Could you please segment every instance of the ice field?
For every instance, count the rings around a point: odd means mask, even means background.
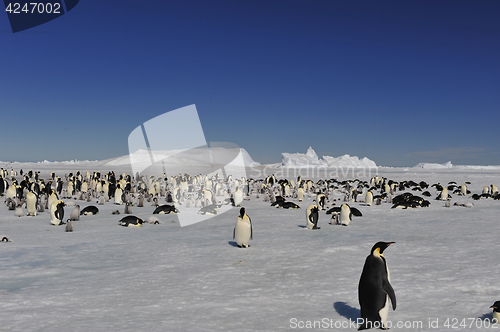
[[[287,199],[302,207],[296,210],[276,209],[253,193],[243,204],[253,223],[253,238],[248,249],[239,249],[231,238],[240,207],[193,225],[181,227],[175,215],[158,215],[162,224],[128,228],[119,226],[118,221],[123,217],[124,205],[114,205],[111,201],[101,206],[94,202],[74,201],[81,206],[96,205],[101,210],[96,216],[82,216],[74,223],[74,232],[66,234],[64,226],[51,226],[48,209],[34,217],[15,217],[5,204],[0,204],[0,235],[8,237],[12,242],[0,243],[0,331],[211,331],[342,330],[355,331],[359,310],[357,288],[365,258],[377,241],[395,241],[384,253],[391,273],[391,282],[397,297],[397,310],[388,312],[393,331],[413,330],[417,331],[488,330],[500,327],[488,324],[492,317],[490,306],[500,298],[498,251],[500,201],[489,199],[474,201],[470,197],[452,194],[451,207],[445,208],[445,202],[436,200],[437,191],[429,186],[431,206],[427,208],[391,209],[392,203],[368,206],[361,202],[349,203],[363,213],[363,217],[355,217],[348,227],[329,224],[330,216],[321,211],[317,230],[306,229],[305,210],[315,197],[308,197],[299,204],[296,199]],[[467,168],[453,167],[378,168],[378,176],[397,181],[409,180],[446,185],[454,180],[459,185],[469,180],[468,190],[481,194],[483,186],[500,185],[500,168]],[[40,171],[41,178],[47,179],[51,171],[62,177],[69,172],[98,170],[104,173],[113,169],[118,177],[123,171],[130,173],[126,165],[105,165],[101,162],[46,163],[2,164],[5,169]],[[368,181],[376,173],[364,174],[352,170],[346,173],[337,172],[337,180],[354,179]],[[266,169],[267,175],[275,174],[278,180],[283,176],[296,180],[297,170],[290,168]],[[132,207],[133,214],[145,220],[156,208],[146,201],[144,207]],[[303,179],[331,178],[332,170],[322,173],[300,168]],[[473,208],[452,206],[456,202],[474,202]],[[74,207],[65,207],[66,220]],[[329,197],[342,199],[343,194],[335,193]],[[110,214],[118,208],[120,215]]]

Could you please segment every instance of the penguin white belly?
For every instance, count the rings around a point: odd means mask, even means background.
[[[235,232],[235,240],[239,246],[248,246],[249,244],[250,239],[251,235],[251,229],[250,224],[242,221],[237,221]]]
[[[367,206],[372,206],[373,204],[373,194],[369,191],[368,191],[365,198],[365,202]]]
[[[123,203],[122,200],[122,191],[121,189],[117,189],[115,192],[115,204],[120,205]]]
[[[307,226],[306,226],[307,228],[312,230],[314,226],[313,222],[312,224],[310,220],[307,220]]]
[[[35,216],[37,215],[36,202],[36,195],[30,192],[26,196],[27,215],[30,216]]]
[[[494,311],[493,314],[493,319],[496,319],[496,323],[500,323],[500,312],[498,312]]]
[[[57,197],[53,192],[49,197],[48,201],[48,205],[49,209],[50,207],[54,201],[57,201]]]
[[[461,186],[461,192],[463,196],[464,194],[464,197],[467,193],[467,188],[465,184]]]
[[[16,196],[16,189],[15,185],[11,185],[8,189],[6,194],[6,198],[15,198]]]
[[[389,301],[390,303],[389,297],[387,294],[386,297],[385,305],[379,312],[382,322],[382,326],[385,328],[388,327],[386,326],[389,309]]]
[[[299,188],[298,191],[298,200],[299,202],[303,201],[304,193],[304,192],[303,188]]]
[[[347,226],[349,225],[351,220],[350,219],[350,210],[351,209],[342,207],[341,209],[340,216],[340,223],[343,225]]]
[[[441,193],[440,200],[442,200],[446,201],[448,198],[448,190],[445,188],[444,187]]]
[[[241,206],[241,205],[243,201],[243,195],[241,190],[239,190],[235,192],[234,199],[235,206]]]

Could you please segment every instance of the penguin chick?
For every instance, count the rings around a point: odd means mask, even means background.
[[[65,231],[67,232],[71,232],[73,231],[73,227],[71,219],[68,219],[66,224]]]

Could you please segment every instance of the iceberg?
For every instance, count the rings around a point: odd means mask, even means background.
[[[313,148],[311,146],[305,154],[299,153],[282,153],[282,166],[287,167],[317,167],[319,166],[337,168],[378,168],[375,162],[365,157],[360,159],[356,156],[351,156],[347,154],[339,157],[325,156],[319,158]]]

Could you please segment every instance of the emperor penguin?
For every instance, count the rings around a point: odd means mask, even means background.
[[[24,211],[21,204],[19,204],[16,209],[14,214],[16,217],[20,217],[24,216]]]
[[[158,206],[153,212],[153,214],[167,214],[174,213],[178,213],[180,212],[176,209],[175,205],[170,205],[166,204],[164,205]]]
[[[317,226],[319,218],[319,209],[317,205],[312,204],[310,205],[309,205],[306,211],[306,218],[307,222],[306,227],[309,229],[319,229],[321,228]]]
[[[321,211],[323,210],[326,202],[326,196],[323,194],[318,194],[316,198],[316,202],[318,210]]]
[[[68,219],[66,224],[65,231],[67,232],[71,232],[73,231],[73,227],[71,219]]]
[[[253,239],[253,234],[252,225],[250,217],[246,214],[246,210],[243,206],[240,210],[240,215],[239,215],[235,226],[233,232],[233,239],[235,239],[238,247],[241,248],[246,248],[250,247],[249,243],[250,239]]]
[[[443,187],[441,192],[436,199],[438,200],[442,200],[444,201],[448,200],[449,197],[448,190],[446,187]]]
[[[122,194],[123,192],[120,185],[117,185],[117,187],[115,191],[115,201],[114,203],[118,205],[122,205],[123,201],[122,200]]]
[[[298,197],[297,197],[299,202],[302,202],[304,198],[304,191],[303,187],[300,187],[298,190]]]
[[[460,191],[463,196],[467,195],[467,188],[466,184],[462,184],[461,187]]]
[[[135,216],[131,215],[124,217],[119,221],[119,225],[126,227],[141,227],[144,222],[143,220]]]
[[[28,194],[27,192],[26,198],[27,216],[36,216],[37,214],[37,197],[33,192],[29,192]]]
[[[61,224],[64,217],[64,201],[60,200],[58,200],[53,202],[50,206],[51,223],[54,225],[59,225]]]
[[[241,205],[243,201],[243,194],[242,190],[238,187],[235,192],[234,195],[234,206],[238,207],[241,206]]]
[[[80,206],[78,205],[76,205],[74,209],[72,211],[70,215],[69,221],[77,221],[79,220],[80,212]]]
[[[58,200],[58,197],[55,191],[53,190],[52,189],[50,195],[48,199],[46,208],[50,208],[50,207],[53,202]]]
[[[389,298],[392,304],[393,310],[396,310],[396,298],[394,290],[391,285],[390,280],[390,275],[386,260],[383,253],[386,248],[396,242],[378,242],[372,247],[370,255],[366,259],[360,279],[358,287],[358,296],[361,310],[361,316],[362,322],[358,330],[362,330],[366,329],[375,328],[387,329],[387,319],[389,308]]]
[[[125,211],[124,209],[124,214],[132,214],[131,208],[131,204],[130,202],[126,202]]]
[[[17,189],[15,184],[13,183],[7,190],[6,194],[6,198],[16,198],[17,194]]]
[[[80,215],[95,215],[99,213],[99,209],[95,206],[91,205],[84,208],[80,211]]]
[[[489,194],[494,195],[499,192],[498,187],[496,185],[492,184],[491,185],[491,193]]]
[[[492,317],[493,315],[493,320],[496,320],[496,322],[492,322],[497,324],[500,323],[500,301],[496,301],[490,308],[493,308]]]
[[[336,213],[340,213],[339,220],[340,224],[344,226],[348,226],[352,220],[352,215],[357,216],[362,216],[362,213],[357,209],[353,207],[351,208],[347,203],[343,203],[340,207],[334,207],[326,212],[328,214]]]
[[[484,186],[483,189],[482,194],[489,194],[489,187],[488,186]]]
[[[373,195],[372,191],[368,190],[365,197],[365,202],[367,206],[372,206],[373,204]]]
[[[154,216],[151,216],[149,217],[145,220],[143,221],[150,224],[160,224],[160,219],[159,221],[158,217]]]

